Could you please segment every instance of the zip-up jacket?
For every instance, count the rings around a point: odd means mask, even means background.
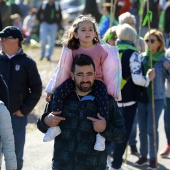
[[[42,90],[42,84],[40,76],[37,69],[36,63],[30,58],[21,50],[20,51],[20,52],[10,59],[4,53],[0,52],[0,73],[3,77],[8,87],[9,93],[9,110],[11,114],[12,114],[18,110],[20,110],[23,115],[28,115],[33,109],[37,103],[40,98]]]
[[[94,150],[94,147],[96,139],[96,133],[93,128],[92,122],[86,118],[89,116],[97,118],[97,103],[95,99],[93,100],[95,101],[89,100],[89,96],[85,96],[80,99],[74,90],[67,98],[64,102],[63,108],[61,116],[66,118],[66,120],[60,122],[59,125],[62,131],[60,135],[55,138],[53,158],[53,163],[57,170],[105,170],[106,163],[107,157],[107,148],[103,151],[98,151]],[[109,111],[110,111],[106,128],[104,132],[100,134],[105,137],[106,141],[119,142],[117,143],[123,142],[125,136],[125,132],[124,121],[119,111],[117,104],[113,98],[109,95]],[[39,130],[44,133],[47,131],[48,127],[44,122],[44,118],[51,110],[46,111],[38,121],[37,125]],[[93,95],[92,93],[89,95]]]

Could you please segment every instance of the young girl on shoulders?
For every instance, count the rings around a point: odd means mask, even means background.
[[[102,45],[100,43],[99,36],[98,38],[97,24],[94,18],[90,15],[80,15],[75,19],[73,23],[65,32],[63,39],[63,47],[61,56],[58,64],[54,74],[48,84],[46,88],[47,95],[46,99],[47,101],[51,100],[51,96],[53,93],[53,114],[62,110],[62,105],[63,101],[74,89],[74,83],[70,77],[71,67],[73,59],[76,55],[83,54],[89,55],[93,60],[95,64],[96,74],[96,78],[93,91],[94,91],[95,97],[98,104],[98,111],[107,121],[108,109],[108,98],[107,93],[114,97],[117,101],[121,99],[120,87],[121,79],[121,69],[118,51],[116,47],[110,46],[106,43]],[[49,141],[55,138],[59,134],[61,133],[59,126],[49,129],[44,137],[44,141]],[[105,149],[105,139],[98,133],[96,143],[94,149],[100,151]]]

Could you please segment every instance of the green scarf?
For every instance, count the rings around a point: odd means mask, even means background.
[[[119,51],[121,51],[124,50],[122,51],[129,49],[137,51],[135,50],[137,50],[136,47],[133,46],[129,44],[117,44],[117,47]]]
[[[146,74],[149,68],[150,70],[151,66],[150,60],[149,56],[150,58],[150,53],[148,49],[144,54],[143,52],[143,55],[146,59],[147,60],[145,64],[143,65],[144,69],[144,75],[146,75]],[[152,64],[153,66],[162,59],[165,55],[165,53],[163,52],[156,52],[151,56],[152,58]],[[147,89],[147,93],[150,100],[152,95],[151,90],[151,83],[150,83]]]

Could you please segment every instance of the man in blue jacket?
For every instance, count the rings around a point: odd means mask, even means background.
[[[95,76],[95,68],[94,64],[92,60],[88,55],[81,54],[76,56],[73,62],[71,76],[75,83],[75,90],[71,94],[67,96],[63,103],[63,109],[61,115],[54,115],[50,113],[50,106],[38,121],[37,125],[40,131],[45,133],[49,127],[53,127],[59,125],[62,131],[60,135],[55,138],[54,149],[52,164],[52,170],[105,170],[106,166],[107,152],[107,148],[103,151],[98,151],[94,150],[94,146],[96,139],[96,134],[99,133],[105,138],[107,142],[110,141],[119,143],[123,141],[125,137],[125,132],[124,121],[118,109],[117,104],[113,98],[114,97],[109,96],[109,113],[107,121],[98,113],[97,104],[92,90],[94,82]]]
[[[21,170],[23,165],[23,154],[25,141],[25,137],[27,121],[27,116],[33,109],[39,100],[41,95],[42,89],[42,84],[40,76],[37,69],[36,63],[23,52],[22,46],[23,36],[18,28],[12,26],[8,26],[3,29],[0,33],[0,43],[2,46],[2,51],[0,51],[0,73],[3,77],[8,87],[9,93],[9,110],[11,114],[12,125],[14,134],[15,144],[15,150],[17,158],[17,170]]]

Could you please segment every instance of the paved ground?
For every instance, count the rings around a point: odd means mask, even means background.
[[[45,103],[45,93],[43,92],[42,96],[39,102],[31,114],[30,114],[28,122],[26,138],[25,150],[24,159],[24,165],[23,170],[50,170],[51,168],[51,163],[53,148],[53,142],[49,142],[45,143],[42,141],[43,135],[42,133],[37,130],[36,125],[36,121],[43,112],[44,107]],[[41,75],[44,87],[46,86],[47,82],[52,75],[61,50],[58,46],[54,51],[54,55],[52,57],[52,62],[48,62],[45,60],[41,61],[41,62],[38,60],[40,52],[36,49],[27,50],[28,54],[33,57],[36,61]],[[140,170],[138,169],[146,170],[147,168],[148,167],[138,168],[133,166],[133,163],[137,161],[138,159],[136,156],[130,155],[129,150],[127,152],[127,166],[123,166],[121,167],[125,170]],[[160,141],[160,150],[164,149],[166,145],[166,140],[164,132],[163,123],[163,112],[160,119],[159,127]],[[163,159],[158,156],[158,159],[160,170],[170,170],[170,159]],[[5,170],[4,166],[3,164],[2,170]],[[139,144],[138,142],[138,146],[139,148]]]

